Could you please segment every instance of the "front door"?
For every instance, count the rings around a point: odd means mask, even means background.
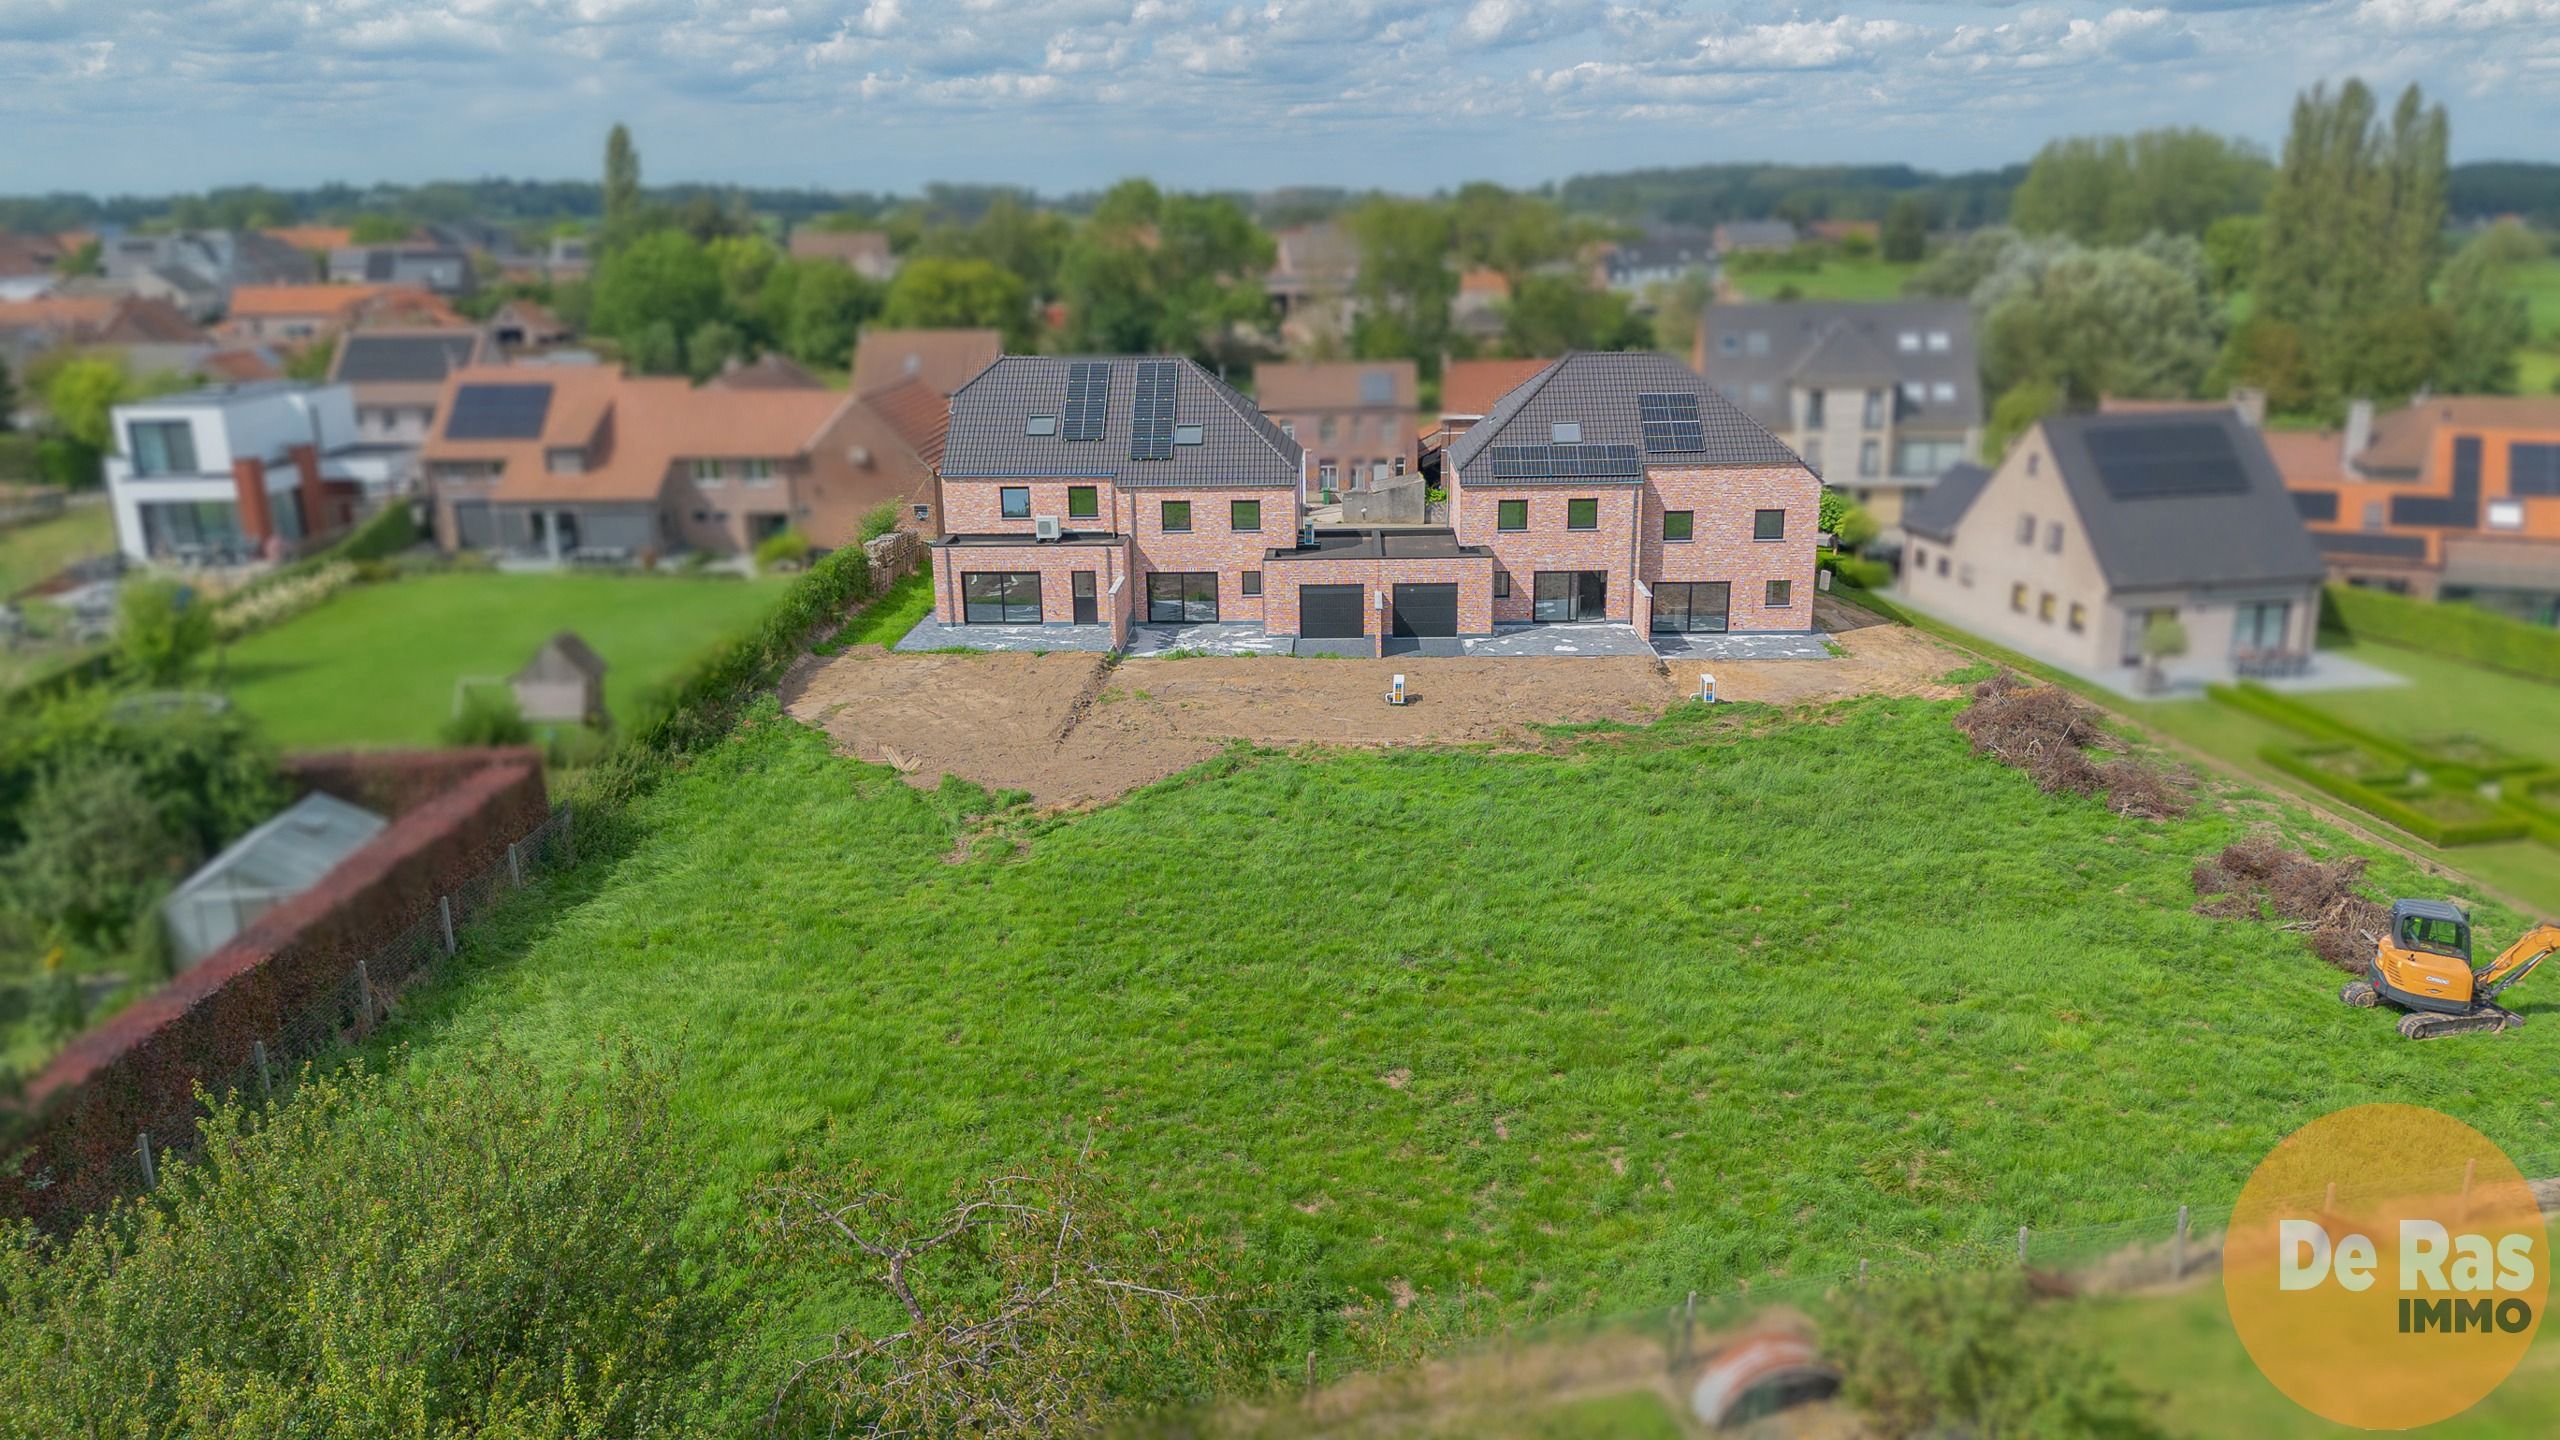
[[[573,511],[562,511],[557,514],[556,528],[559,551],[563,553],[575,551],[578,547],[579,539],[578,515]]]
[[[1601,619],[1605,616],[1607,576],[1606,571],[1584,571],[1570,572],[1540,571],[1533,575],[1533,619],[1545,622]]]
[[[1076,624],[1098,624],[1098,605],[1095,573],[1090,571],[1072,572],[1073,619]]]

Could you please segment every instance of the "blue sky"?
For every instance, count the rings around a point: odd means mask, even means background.
[[[1055,194],[1142,173],[1182,187],[1326,183],[1422,190],[1477,177],[1525,184],[1582,171],[1731,160],[1891,161],[1958,169],[2022,159],[2052,136],[2193,123],[2273,144],[2297,88],[2354,73],[2391,89],[2414,79],[2451,108],[2456,158],[2560,159],[2560,0],[2160,0],[2148,5],[1867,0],[1840,6],[1628,0],[457,0],[0,0],[0,194],[59,188],[152,192],[220,184],[594,175],[606,127],[631,123],[650,178],[906,190],[931,179],[1024,183]]]

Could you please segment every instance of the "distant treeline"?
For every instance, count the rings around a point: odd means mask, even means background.
[[[1830,219],[1882,220],[1897,198],[1916,195],[1934,208],[1939,223],[1968,228],[2005,220],[2011,195],[2029,169],[2022,163],[1995,170],[1940,174],[1898,164],[1870,166],[1705,165],[1574,176],[1558,187],[1557,197],[1568,209],[1624,219],[1706,227],[1728,221],[1776,217],[1802,222]]]

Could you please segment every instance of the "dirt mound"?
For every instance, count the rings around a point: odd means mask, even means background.
[[[2026,772],[2045,792],[2101,796],[2113,812],[2132,818],[2163,819],[2185,814],[2188,804],[2183,780],[2123,754],[2124,744],[2100,725],[2097,711],[2056,685],[2029,685],[2005,669],[1972,688],[1973,702],[1956,716],[1955,725],[1968,736],[1975,750]]]
[[[2352,856],[2325,863],[2286,847],[2274,830],[2260,829],[2216,854],[2198,860],[2191,875],[2195,892],[2204,898],[2195,908],[2197,913],[2220,918],[2275,919],[2282,928],[2302,933],[2311,949],[2330,965],[2352,975],[2364,973],[2388,924],[2387,907],[2356,892],[2367,862]]]

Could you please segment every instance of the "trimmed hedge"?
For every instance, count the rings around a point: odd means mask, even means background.
[[[2447,848],[2523,838],[2533,827],[2524,815],[2511,811],[2480,820],[2447,822],[2425,814],[2396,795],[2321,768],[2286,746],[2272,744],[2261,747],[2259,757],[2266,763],[2313,786],[2320,791],[2390,823],[2438,847]]]
[[[2475,736],[2425,737],[2412,741],[2363,729],[2276,692],[2257,682],[2245,681],[2237,685],[2208,685],[2207,694],[2212,700],[2316,739],[2348,743],[2426,771],[2446,786],[2476,786],[2484,780],[2526,775],[2542,767],[2538,761],[2510,753]],[[2459,738],[2498,758],[2475,762],[2445,758],[2441,750],[2446,741]]]
[[[2444,655],[2539,680],[2560,683],[2560,631],[2535,626],[2465,604],[2416,601],[2383,591],[2332,585],[2325,590],[2326,607],[2355,639],[2382,642]]]
[[[407,501],[395,500],[379,509],[317,558],[350,562],[386,559],[405,551],[417,543],[421,533]]]

